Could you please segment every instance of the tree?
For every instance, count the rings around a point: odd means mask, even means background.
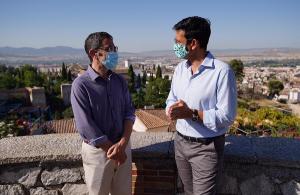
[[[144,87],[146,87],[147,78],[147,74],[144,70],[142,78],[142,87],[146,88]]]
[[[138,90],[137,92],[132,95],[132,99],[133,103],[134,104],[136,108],[143,108],[143,107],[145,104],[144,100],[145,94],[145,92],[141,89],[142,90]]]
[[[157,85],[156,85],[154,81],[149,81],[149,82],[146,87],[145,102],[148,105],[155,105],[156,103],[156,101],[159,96],[159,89]]]
[[[63,118],[66,119],[74,118],[74,116],[73,111],[71,106],[67,108],[63,111]]]
[[[169,80],[169,75],[165,75],[164,78],[165,80]]]
[[[53,91],[56,95],[60,95],[61,93],[61,85],[63,84],[63,80],[59,80],[59,79],[54,83],[53,87]]]
[[[269,95],[270,97],[274,97],[275,93],[277,95],[279,95],[280,91],[284,89],[284,86],[282,82],[278,80],[270,80],[268,83]]]
[[[20,67],[21,74],[22,73],[26,72],[24,71],[30,71],[38,73],[37,72],[37,68],[29,64],[26,64]]]
[[[133,67],[134,66],[130,65],[128,70],[128,74],[129,78],[128,86],[130,93],[134,93],[135,91],[135,74],[133,68]]]
[[[0,73],[5,73],[7,69],[6,65],[2,64],[0,66]]]
[[[52,96],[48,97],[47,98],[49,102],[50,107],[52,111],[58,111],[62,114],[64,108],[64,104],[62,99],[61,98],[57,96],[51,95]]]
[[[136,88],[139,89],[142,87],[141,79],[140,74],[138,74],[136,82]]]
[[[164,95],[164,96],[166,99],[170,90],[171,82],[167,79],[157,79],[156,81],[159,88],[159,93],[163,95]]]
[[[71,82],[72,80],[72,75],[70,70],[68,70],[67,79],[67,81]]]
[[[54,114],[54,119],[57,120],[63,119],[63,115],[62,112],[58,111],[55,111]]]
[[[158,66],[156,72],[156,78],[162,78],[162,73],[161,68],[162,67]]]
[[[64,61],[62,64],[62,68],[61,75],[63,80],[67,80],[67,71]]]
[[[33,66],[28,64],[24,64],[26,65],[20,67],[18,71],[15,71],[18,76],[20,83],[19,85],[22,86],[30,87],[37,86],[43,86],[44,82],[44,79],[43,74],[38,72],[36,67]]]
[[[150,73],[149,79],[149,83],[150,82],[154,81],[153,73]]]
[[[236,79],[238,82],[242,82],[242,81],[244,77],[244,71],[243,73],[244,67],[243,62],[240,60],[234,59],[229,62],[229,63],[235,74]]]
[[[159,78],[152,81],[149,81],[146,87],[145,102],[146,105],[153,105],[157,108],[164,108],[165,106],[165,101],[168,95],[169,89],[169,85],[170,85],[168,80],[164,80],[164,79]]]
[[[16,71],[14,67],[10,66],[9,66],[6,71],[7,74],[12,75],[16,75]]]
[[[12,75],[8,74],[1,73],[0,76],[0,89],[12,89],[16,87],[16,80]]]
[[[24,83],[26,87],[30,87],[37,86],[36,77],[36,73],[32,71],[28,70],[27,69],[24,73]]]

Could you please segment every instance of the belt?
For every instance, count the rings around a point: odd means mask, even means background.
[[[90,145],[90,142],[88,140],[84,139],[83,138],[83,142],[85,142],[85,143]],[[121,138],[118,138],[117,141],[116,141],[112,143],[116,143],[119,142]]]
[[[193,142],[201,143],[207,145],[214,141],[218,138],[224,136],[224,134],[219,136],[206,138],[200,138],[192,137],[184,135],[177,131],[177,134],[183,138],[188,141]]]

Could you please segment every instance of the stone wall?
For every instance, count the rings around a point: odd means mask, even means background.
[[[78,134],[52,134],[50,135],[44,135],[6,138],[0,140],[0,194],[60,194],[88,194],[84,182],[84,175],[80,153],[81,142]],[[222,183],[218,188],[219,194],[284,194],[289,195],[300,194],[300,141],[295,139],[273,138],[258,138],[226,136],[225,158]],[[162,194],[180,194],[182,191],[181,183],[177,176],[176,166],[174,160],[173,139],[174,133],[133,133],[132,138],[132,152],[133,156],[132,171],[132,184],[133,194],[157,195]]]
[[[43,87],[35,87],[31,88],[26,88],[29,90],[30,94],[30,98],[32,106],[45,106],[43,107],[47,106],[46,101],[45,88]]]

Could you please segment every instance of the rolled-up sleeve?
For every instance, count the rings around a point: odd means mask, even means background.
[[[76,128],[80,135],[92,145],[96,146],[105,142],[108,141],[108,137],[99,129],[95,123],[93,118],[89,100],[89,97],[85,88],[84,85],[83,85],[75,80],[72,85],[71,94],[71,103],[74,115],[75,120]]]
[[[236,116],[237,102],[237,94],[235,77],[234,73],[232,69],[228,68],[228,69],[221,70],[217,84],[217,102],[215,108],[206,110],[203,110],[203,124],[208,128],[214,131],[216,131],[221,128],[227,128],[233,123]]]
[[[134,124],[136,116],[135,115],[135,110],[134,106],[132,102],[131,95],[129,91],[128,86],[126,82],[127,81],[124,81],[125,101],[125,115],[124,120],[131,120]]]

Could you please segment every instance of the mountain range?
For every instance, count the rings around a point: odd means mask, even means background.
[[[27,63],[36,64],[59,64],[63,61],[67,63],[78,63],[89,64],[88,59],[85,53],[84,49],[75,48],[64,46],[58,46],[54,47],[35,48],[27,47],[22,47],[18,48],[12,47],[0,47],[0,64],[14,65]],[[226,59],[234,58],[247,59],[254,59],[258,58],[269,59],[300,59],[300,48],[255,48],[251,49],[216,49],[211,51],[215,56]],[[147,51],[135,53],[131,52],[119,52],[120,57],[122,60],[133,57],[140,58],[155,58],[160,57],[171,58],[175,58],[174,52],[171,50],[162,50],[160,51]]]

